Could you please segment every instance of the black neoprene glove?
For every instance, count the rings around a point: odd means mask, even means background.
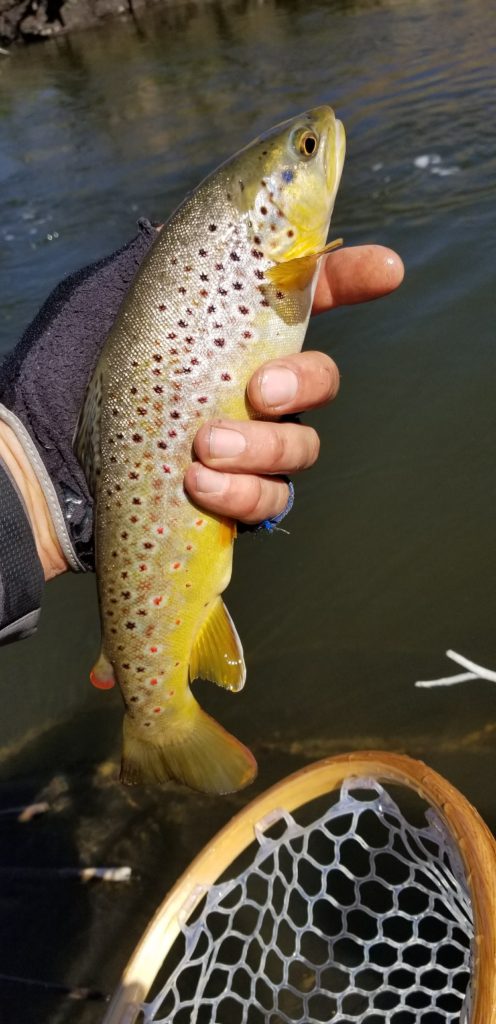
[[[7,356],[0,373],[0,415],[15,432],[31,462],[43,489],[63,552],[73,570],[90,570],[94,569],[93,546],[93,505],[83,472],[74,454],[72,444],[80,410],[93,368],[122,301],[141,263],[156,235],[156,230],[148,220],[138,221],[139,233],[130,243],[111,255],[68,276],[52,292],[14,350]]]
[[[63,553],[71,569],[85,571],[94,569],[93,538],[93,504],[83,472],[74,454],[72,445],[79,414],[87,386],[102,346],[124,297],[141,263],[156,235],[156,229],[145,219],[138,221],[139,233],[131,242],[110,256],[67,277],[55,288],[12,352],[6,357],[0,372],[0,416],[15,433],[42,487]],[[44,583],[44,575],[24,503],[5,465],[0,459],[0,644],[32,635],[37,626]]]

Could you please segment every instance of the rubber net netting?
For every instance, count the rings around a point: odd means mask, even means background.
[[[435,812],[424,807],[417,826],[408,821],[393,799],[375,779],[345,781],[335,803],[317,820],[302,826],[290,814],[278,810],[256,828],[257,848],[237,876],[210,888],[193,920],[186,921],[167,958],[158,982],[169,979],[143,1008],[143,1020],[174,1024],[304,1024],[319,1022],[370,1024],[466,1024],[469,1020],[472,930],[471,905],[461,862],[454,842]]]

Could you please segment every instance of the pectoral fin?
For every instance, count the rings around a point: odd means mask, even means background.
[[[318,259],[322,256],[343,245],[343,239],[336,239],[322,249],[288,261],[279,263],[265,272],[265,276],[280,289],[289,291],[294,290],[303,290],[311,281],[315,272]]]
[[[246,670],[241,643],[233,622],[221,598],[219,596],[213,604],[209,615],[196,637],[190,660],[190,680],[200,677],[211,681],[230,690],[237,691],[243,688],[246,676]]]

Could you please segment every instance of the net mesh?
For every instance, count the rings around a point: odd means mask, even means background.
[[[249,863],[234,877],[209,888],[194,919],[186,921],[165,962],[166,983],[142,1009],[144,1021],[177,1024],[307,1024],[318,1022],[366,1024],[464,1024],[469,1020],[470,981],[473,928],[470,898],[456,845],[436,813],[430,807],[417,825],[407,820],[390,794],[374,779],[346,780],[335,803],[317,820],[302,826],[288,812],[276,811],[256,828],[257,848]]]

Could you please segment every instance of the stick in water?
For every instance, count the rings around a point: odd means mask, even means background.
[[[485,668],[479,665],[450,649],[446,652],[446,656],[461,666],[469,670],[454,676],[446,677],[437,680],[423,681],[417,681],[414,685],[418,688],[431,688],[435,687],[456,685],[462,682],[479,678],[487,680],[492,682],[496,682],[496,672]]]

